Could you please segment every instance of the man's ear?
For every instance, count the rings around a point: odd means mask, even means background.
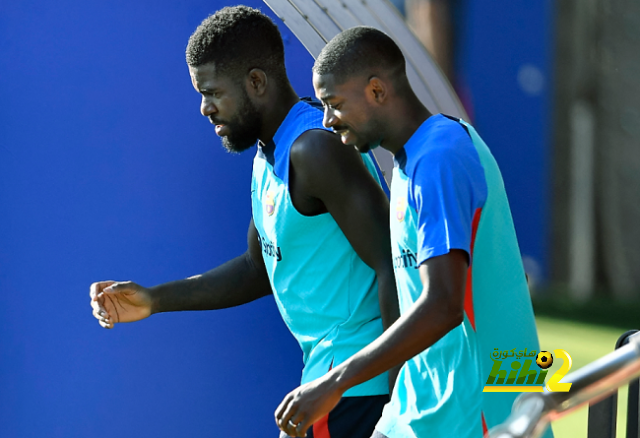
[[[268,81],[268,78],[265,72],[261,69],[257,68],[253,68],[248,75],[248,86],[250,90],[253,90],[253,93],[257,96],[261,96],[265,94]]]
[[[368,88],[368,92],[371,98],[372,98],[378,103],[383,103],[388,97],[388,85],[382,80],[377,76],[372,76],[369,80]]]

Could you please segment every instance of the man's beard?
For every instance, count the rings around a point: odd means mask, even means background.
[[[380,139],[377,138],[371,135],[366,135],[370,133],[366,132],[365,131],[365,135],[360,135],[356,134],[357,138],[357,142],[351,145],[361,154],[367,153],[376,148],[380,145]],[[375,138],[374,140],[371,138]]]
[[[354,146],[357,151],[362,154],[367,153],[372,149],[372,148],[370,143],[366,143],[363,145],[358,145]]]
[[[231,132],[228,136],[221,137],[222,144],[228,152],[235,153],[240,153],[250,148],[257,143],[262,123],[262,115],[251,101],[244,89],[243,99],[237,112],[233,118],[226,124]]]

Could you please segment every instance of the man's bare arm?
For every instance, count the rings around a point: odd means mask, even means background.
[[[376,340],[323,377],[298,388],[287,395],[275,412],[276,421],[281,429],[293,437],[304,437],[308,427],[332,409],[346,390],[375,376],[409,359],[432,345],[463,321],[464,289],[468,264],[468,254],[461,250],[453,250],[447,254],[432,258],[423,263],[419,268],[423,287],[422,294],[406,314]],[[299,426],[293,428],[289,420]]]
[[[188,310],[208,310],[225,308],[244,304],[272,293],[270,284],[263,260],[255,226],[251,221],[248,233],[248,250],[244,254],[229,261],[220,266],[200,275],[147,288],[132,282],[103,281],[92,284],[90,292],[93,313],[103,327],[112,328],[115,323],[138,321],[155,313]]]
[[[251,220],[247,237],[248,248],[245,253],[205,273],[187,279],[175,281],[150,288],[154,301],[152,313],[186,310],[211,310],[232,307],[244,304],[272,293],[255,227]]]
[[[370,267],[375,270],[378,281],[378,295],[383,325],[385,329],[391,326],[399,316],[399,306],[392,261],[389,225],[389,206],[387,198],[382,189],[369,172],[363,163],[360,155],[353,147],[342,144],[338,136],[327,131],[313,130],[305,133],[294,143],[291,153],[291,163],[293,188],[320,200],[326,209],[333,217],[360,258]],[[399,368],[390,372],[390,385],[392,388]]]

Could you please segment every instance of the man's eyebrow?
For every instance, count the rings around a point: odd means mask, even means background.
[[[324,96],[321,98],[319,99],[323,102],[331,99],[333,99],[337,96],[331,95],[326,95],[328,96]]]

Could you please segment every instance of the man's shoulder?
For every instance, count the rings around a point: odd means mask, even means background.
[[[454,148],[457,144],[462,143],[472,144],[472,140],[467,129],[458,119],[441,114],[430,117],[425,125],[419,140],[425,150],[440,148]]]
[[[293,164],[300,164],[304,163],[320,165],[322,163],[330,164],[341,157],[357,153],[354,148],[342,144],[340,137],[333,133],[324,129],[311,129],[302,133],[293,143],[291,149],[291,159]]]
[[[431,184],[440,185],[444,181],[451,181],[452,178],[458,181],[455,185],[460,186],[463,181],[472,181],[474,185],[479,182],[483,186],[484,176],[484,170],[476,147],[469,133],[463,124],[458,121],[441,116],[439,123],[432,125],[429,130],[425,129],[420,138],[415,138],[411,149],[407,151],[407,161],[405,165],[405,172],[412,184],[423,186]]]
[[[418,131],[406,148],[409,160],[415,166],[426,161],[432,164],[454,160],[477,159],[477,154],[472,139],[464,125],[458,121],[443,115],[438,115],[438,118]]]
[[[322,126],[323,117],[323,110],[321,105],[319,106],[314,102],[306,99],[302,99],[293,106],[283,123],[283,125],[290,126],[296,131],[308,129],[327,129]]]
[[[297,139],[291,148],[290,159],[290,169],[305,189],[314,196],[322,199],[322,192],[328,190],[333,192],[356,189],[348,185],[358,185],[363,186],[371,182],[375,183],[370,174],[363,159],[353,146],[344,145],[337,134],[322,130],[312,130],[306,132]]]

